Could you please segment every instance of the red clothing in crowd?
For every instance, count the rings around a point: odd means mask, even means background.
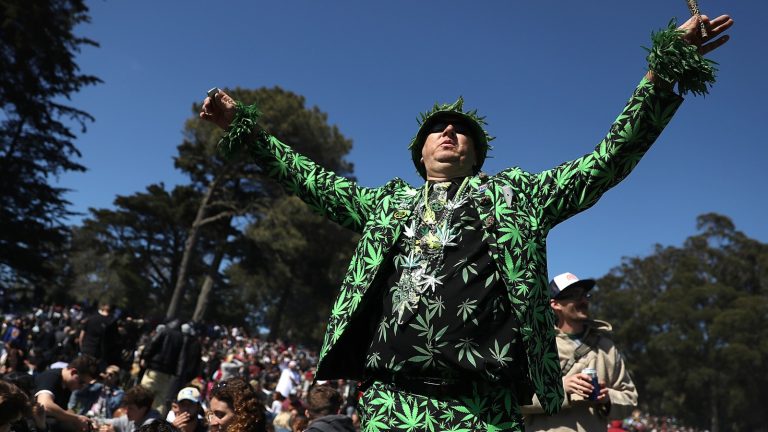
[[[626,430],[622,428],[622,421],[620,420],[612,420],[609,425],[607,432],[626,432]]]

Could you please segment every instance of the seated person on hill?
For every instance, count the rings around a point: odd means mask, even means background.
[[[62,369],[50,369],[35,376],[35,391],[34,395],[36,402],[44,407],[49,426],[55,431],[61,430],[70,431],[87,431],[91,426],[90,420],[85,416],[73,413],[67,410],[72,392],[82,388],[93,380],[98,374],[97,362],[95,358],[82,354]]]
[[[207,427],[202,417],[203,411],[200,398],[200,393],[198,389],[194,387],[185,387],[178,392],[176,399],[172,404],[171,409],[166,419],[173,416],[172,425],[181,432],[203,432],[207,431]]]
[[[100,426],[99,432],[134,432],[139,428],[153,422],[161,417],[160,413],[152,408],[152,404],[154,400],[154,394],[148,389],[140,385],[138,385],[126,391],[123,400],[122,405],[125,409],[125,414],[116,418],[104,420]]]
[[[309,432],[324,432],[335,431],[344,432],[346,431],[351,432],[355,431],[351,418],[340,413],[343,401],[342,397],[338,391],[326,385],[314,385],[309,391],[307,398],[307,407],[306,414],[309,420],[309,427],[304,431]]]

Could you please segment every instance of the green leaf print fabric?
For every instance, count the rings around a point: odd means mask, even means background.
[[[549,230],[565,219],[592,206],[602,194],[629,174],[669,121],[683,99],[643,79],[606,135],[591,152],[582,157],[538,174],[528,173],[518,168],[511,168],[493,176],[477,175],[470,178],[467,188],[468,201],[478,215],[493,261],[497,267],[511,307],[509,313],[515,313],[528,369],[525,385],[519,387],[534,389],[546,413],[558,411],[563,398],[561,375],[554,338],[554,318],[548,303],[546,255],[546,237]],[[375,325],[367,325],[371,308],[380,307],[382,291],[376,289],[387,276],[378,274],[390,258],[390,251],[408,227],[406,223],[418,200],[421,191],[396,178],[379,188],[365,188],[318,166],[264,131],[256,128],[248,136],[223,140],[226,148],[233,152],[244,148],[269,175],[320,213],[342,225],[362,234],[334,304],[321,350],[317,373],[317,379],[341,378],[362,379],[366,363],[366,351],[377,330]],[[495,353],[474,351],[471,342],[459,347],[464,356],[506,356],[501,345]],[[411,412],[401,423],[407,425],[425,421]],[[521,395],[516,402],[528,403],[531,395]],[[240,115],[253,125],[258,118]],[[233,124],[231,130],[242,130],[242,124]],[[368,358],[368,363],[377,362],[376,358]]]

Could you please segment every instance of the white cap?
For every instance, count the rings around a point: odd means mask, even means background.
[[[585,279],[581,280],[574,274],[567,272],[556,276],[551,282],[550,280],[549,289],[551,298],[558,298],[563,291],[570,288],[582,287],[585,293],[586,292],[592,289],[595,285],[595,280],[591,279]]]
[[[194,387],[186,387],[178,392],[177,397],[177,401],[188,400],[196,403],[200,403],[200,393],[198,389]]]

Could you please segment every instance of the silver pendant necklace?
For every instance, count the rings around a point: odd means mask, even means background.
[[[402,269],[401,275],[395,286],[393,297],[393,308],[397,315],[398,324],[404,324],[413,314],[423,293],[429,289],[433,292],[442,282],[436,275],[442,267],[445,248],[456,245],[454,241],[458,234],[451,225],[452,213],[465,202],[464,193],[470,177],[465,177],[452,200],[447,198],[450,182],[436,183],[430,197],[430,183],[424,185],[423,201],[418,205],[404,234],[408,237],[407,256],[399,255],[395,261]]]

